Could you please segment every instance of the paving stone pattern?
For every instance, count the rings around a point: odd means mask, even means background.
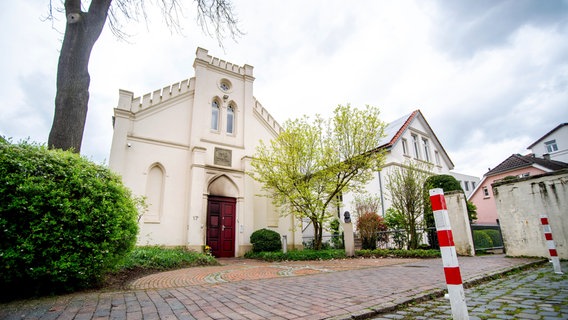
[[[0,319],[98,319],[318,319],[337,319],[368,318],[384,310],[441,292],[445,289],[442,259],[406,260],[392,264],[393,259],[348,259],[332,262],[272,263],[230,263],[224,266],[185,269],[172,273],[157,275],[133,285],[132,290],[112,292],[90,292],[12,302],[0,305]],[[464,281],[474,282],[489,276],[543,261],[523,258],[508,258],[502,255],[460,258],[460,267]],[[296,272],[274,272],[274,270],[296,270]],[[303,274],[306,269],[317,274]],[[188,281],[175,282],[181,279]]]
[[[554,273],[552,265],[548,264],[539,268],[527,270],[479,285],[465,290],[466,301],[469,314],[471,320],[480,319],[540,319],[553,320],[568,319],[568,274],[559,275]],[[433,300],[411,305],[398,311],[374,317],[375,320],[396,319],[452,319],[450,303],[445,297]],[[568,272],[568,262],[562,262],[562,269]]]

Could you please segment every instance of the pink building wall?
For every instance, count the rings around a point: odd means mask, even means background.
[[[474,224],[487,225],[496,225],[497,213],[497,209],[491,184],[496,181],[504,178],[508,176],[516,176],[528,174],[531,176],[543,173],[546,171],[533,167],[526,167],[524,168],[518,169],[487,177],[481,181],[479,186],[472,195],[469,200],[475,204],[477,208],[477,219]],[[486,186],[489,194],[486,198],[483,190]]]

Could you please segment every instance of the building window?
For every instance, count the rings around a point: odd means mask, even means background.
[[[227,109],[227,125],[226,130],[228,134],[232,134],[234,131],[234,108],[232,105],[228,105],[230,106]]]
[[[553,152],[558,151],[558,147],[556,141],[557,140],[551,140],[546,142],[545,141],[545,146],[547,150],[548,153],[552,153]]]
[[[434,151],[436,164],[439,165],[441,165],[439,153],[438,151]]]
[[[471,183],[472,185],[472,189],[475,189],[476,184],[473,180]]]
[[[483,193],[485,198],[488,198],[489,196],[489,191],[487,187],[483,187]]]
[[[219,130],[219,114],[220,110],[219,108],[219,104],[217,101],[213,101],[211,111],[211,129],[217,131]]]
[[[424,151],[424,157],[427,162],[431,162],[430,157],[430,152],[429,143],[428,139],[424,138],[421,140],[423,141]]]
[[[403,138],[402,140],[403,154],[405,155],[409,155],[408,149],[407,140]]]
[[[417,135],[412,135],[412,140],[414,151],[414,155],[416,159],[420,159],[419,144]]]
[[[465,191],[469,191],[469,181],[465,181],[464,183],[465,189]]]

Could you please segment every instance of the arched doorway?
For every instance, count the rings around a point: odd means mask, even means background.
[[[207,219],[207,235],[206,244],[211,247],[212,254],[216,257],[235,257],[235,243],[236,199],[232,198],[215,196],[209,196],[208,200]]]
[[[233,181],[224,175],[220,175],[211,181],[208,188],[207,220],[206,239],[206,243],[211,249],[212,254],[216,257],[234,257],[236,244],[236,206],[238,194],[238,190]]]

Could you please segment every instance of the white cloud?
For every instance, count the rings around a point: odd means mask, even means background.
[[[421,109],[459,171],[480,176],[513,153],[524,153],[526,146],[560,123],[568,121],[568,41],[567,5],[561,1],[548,1],[546,7],[535,1],[477,1],[473,2],[421,1],[307,1],[291,0],[283,2],[253,0],[234,4],[245,35],[236,43],[225,39],[225,50],[218,47],[216,40],[204,35],[195,24],[194,10],[185,10],[184,35],[172,34],[162,23],[159,15],[152,12],[148,31],[144,24],[130,25],[127,30],[134,35],[129,43],[117,41],[107,28],[95,46],[90,60],[91,96],[82,152],[98,162],[108,159],[112,134],[112,109],[116,106],[119,87],[140,95],[192,76],[196,46],[209,49],[210,54],[238,64],[249,64],[255,67],[255,95],[279,122],[306,114],[329,114],[336,105],[351,102],[355,107],[369,104],[381,107],[385,121],[393,120],[416,109]],[[47,6],[32,0],[24,0],[9,4],[0,3],[0,17],[4,26],[0,30],[0,39],[5,46],[0,54],[0,94],[4,99],[0,107],[0,134],[45,142],[52,121],[57,56],[62,35],[40,20],[47,15]]]

